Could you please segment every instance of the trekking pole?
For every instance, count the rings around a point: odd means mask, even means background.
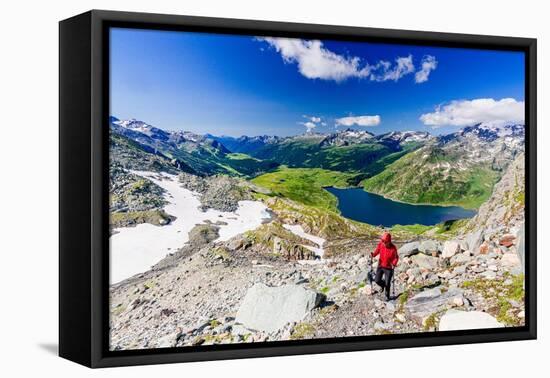
[[[392,295],[395,299],[395,272],[394,270],[392,277]]]

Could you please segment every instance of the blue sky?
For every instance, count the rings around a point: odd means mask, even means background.
[[[524,87],[524,57],[522,53],[510,52],[332,41],[307,41],[179,32],[123,29],[111,29],[111,114],[122,119],[135,118],[164,129],[183,130],[220,135],[292,135],[304,133],[307,129],[324,132],[349,126],[378,134],[394,130],[426,130],[435,134],[451,132],[471,123],[492,123],[521,122],[523,115]]]

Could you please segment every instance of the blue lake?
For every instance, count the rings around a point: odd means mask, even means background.
[[[360,188],[350,188],[342,189],[331,187],[327,187],[324,189],[338,197],[338,207],[344,217],[377,226],[390,227],[397,224],[404,225],[418,224],[427,225],[434,225],[446,221],[473,217],[477,212],[456,206],[412,205],[391,200],[378,195],[367,192]]]

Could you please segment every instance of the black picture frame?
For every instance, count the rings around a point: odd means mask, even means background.
[[[214,18],[92,10],[59,23],[59,125],[60,213],[59,236],[59,356],[90,367],[102,367],[289,355],[490,342],[535,339],[537,334],[536,231],[536,39],[397,30]],[[526,149],[526,229],[525,284],[526,326],[515,328],[441,332],[259,343],[142,350],[108,351],[108,249],[108,163],[109,71],[108,62],[109,46],[108,29],[114,26],[147,29],[200,31],[215,33],[244,34],[378,42],[483,49],[521,51],[525,53]]]

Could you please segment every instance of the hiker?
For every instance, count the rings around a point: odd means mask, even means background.
[[[379,262],[374,281],[384,290],[385,288],[385,294],[386,300],[390,300],[390,292],[393,274],[399,258],[396,246],[391,241],[391,233],[385,232],[382,236],[380,241],[371,256],[373,258],[379,255]]]

